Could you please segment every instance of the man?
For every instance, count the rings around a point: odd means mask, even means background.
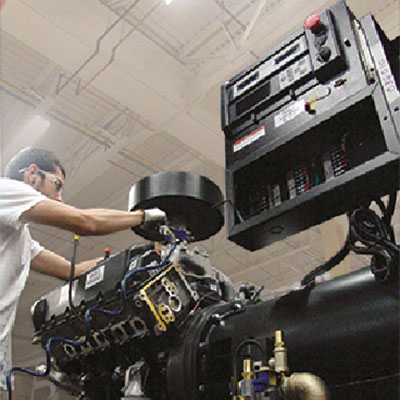
[[[165,221],[167,215],[159,209],[137,210],[132,212],[107,209],[80,209],[64,204],[61,195],[66,175],[61,164],[52,153],[40,149],[26,148],[13,157],[6,167],[5,178],[0,178],[0,392],[6,389],[5,375],[11,367],[11,332],[15,317],[18,300],[27,279],[29,268],[42,273],[68,280],[70,272],[70,261],[44,248],[31,238],[27,223],[32,222],[57,227],[82,235],[103,235],[140,225]],[[99,259],[82,262],[76,265],[75,276],[78,276],[96,264]]]

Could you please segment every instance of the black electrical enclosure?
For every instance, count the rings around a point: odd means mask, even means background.
[[[222,128],[225,134],[226,165],[227,229],[229,239],[250,250],[256,250],[333,217],[367,204],[372,200],[399,189],[400,111],[398,39],[389,41],[372,16],[368,15],[357,21],[344,2],[340,1],[319,14],[320,23],[317,28],[306,26],[296,32],[247,69],[231,79],[221,89]]]

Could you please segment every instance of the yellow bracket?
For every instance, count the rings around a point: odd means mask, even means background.
[[[170,271],[175,270],[175,271],[183,282],[188,291],[193,297],[198,293],[193,293],[184,276],[180,270],[180,266],[176,264],[169,267],[164,272],[160,274],[154,279],[145,285],[139,292],[141,300],[146,302],[147,305],[156,319],[158,323],[158,327],[159,331],[164,332],[168,329],[166,325],[176,320],[173,312],[170,307],[163,303],[159,304],[158,307],[152,302],[147,293],[148,289],[156,283],[160,282],[160,284],[167,281],[171,283],[166,277]]]
[[[158,305],[158,312],[162,319],[166,324],[168,324],[175,321],[175,317],[174,314],[168,305],[162,303]]]

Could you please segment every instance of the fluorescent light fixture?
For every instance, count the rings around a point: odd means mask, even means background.
[[[164,0],[166,5],[167,5],[171,4],[173,0]]]
[[[30,135],[28,136],[33,137],[37,138],[41,136],[47,130],[50,125],[50,122],[41,116],[37,115],[28,121],[22,128],[20,132],[21,135]]]

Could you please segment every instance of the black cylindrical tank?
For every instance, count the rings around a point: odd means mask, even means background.
[[[288,353],[288,364],[291,372],[311,372],[324,379],[329,388],[332,400],[382,399],[391,400],[399,399],[399,285],[397,281],[385,284],[377,283],[367,267],[354,273],[311,287],[294,291],[280,298],[253,304],[249,303],[239,305],[234,302],[212,306],[200,312],[183,333],[181,338],[170,351],[167,366],[167,382],[168,398],[176,400],[230,400],[234,351],[243,340],[251,338],[260,341],[267,359],[272,356],[273,337],[276,330],[283,330]],[[259,353],[254,349],[251,355],[256,360],[260,359]],[[239,373],[241,362],[240,358],[237,363]],[[238,373],[237,379],[242,379]]]

